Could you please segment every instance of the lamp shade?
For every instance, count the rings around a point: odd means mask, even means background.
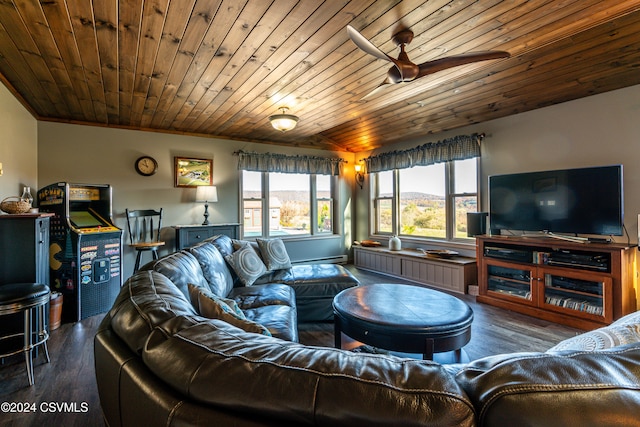
[[[196,189],[196,202],[202,202],[206,203],[211,202],[218,202],[217,191],[217,186],[197,186]]]

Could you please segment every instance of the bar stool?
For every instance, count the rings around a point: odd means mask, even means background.
[[[43,284],[35,283],[17,283],[0,286],[0,316],[8,315],[22,312],[24,316],[24,328],[22,332],[1,336],[0,340],[23,336],[24,343],[22,348],[5,354],[0,354],[1,359],[24,351],[30,387],[34,384],[34,377],[32,359],[32,352],[39,344],[43,346],[47,362],[50,362],[47,345],[49,334],[46,327],[46,305],[50,297],[49,287]],[[36,329],[33,331],[33,317],[35,311],[36,317]]]

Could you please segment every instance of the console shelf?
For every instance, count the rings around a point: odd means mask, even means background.
[[[541,237],[477,236],[477,250],[479,289],[478,301],[574,327],[584,329],[593,329],[610,323],[626,314],[636,311],[635,276],[635,264],[636,250],[634,246],[610,243],[577,243]]]
[[[459,293],[466,293],[469,284],[476,285],[477,275],[476,262],[474,258],[459,256],[445,259],[426,256],[422,253],[415,250],[392,251],[385,248],[375,248],[354,246],[354,263],[356,267],[396,277],[401,277],[408,280]]]

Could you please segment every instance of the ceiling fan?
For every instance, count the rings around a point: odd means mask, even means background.
[[[480,51],[444,57],[423,63],[418,65],[410,61],[405,49],[405,45],[409,44],[413,39],[414,33],[410,30],[404,29],[394,34],[392,40],[401,48],[397,60],[383,52],[351,26],[347,24],[347,31],[352,41],[363,51],[377,58],[391,62],[395,65],[388,70],[386,78],[375,90],[364,97],[364,99],[376,92],[385,85],[412,81],[425,76],[450,68],[471,63],[495,59],[511,57],[509,53],[505,51]]]

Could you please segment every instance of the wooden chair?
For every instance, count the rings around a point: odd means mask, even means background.
[[[129,246],[133,248],[137,251],[134,273],[139,269],[142,252],[151,251],[154,260],[159,258],[158,253],[158,248],[164,246],[165,242],[160,240],[160,233],[162,222],[163,208],[158,211],[149,209],[147,210],[131,210],[126,209],[127,222],[130,241]]]

